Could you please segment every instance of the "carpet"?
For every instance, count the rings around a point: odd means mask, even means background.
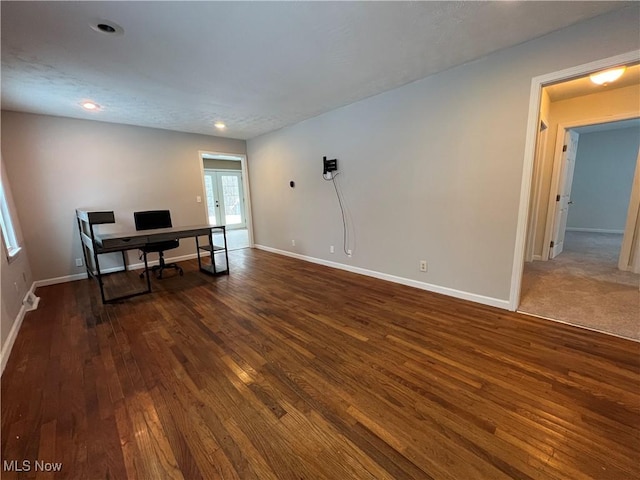
[[[617,265],[622,239],[622,234],[582,232],[566,232],[564,251],[554,259],[547,261],[537,261],[525,264],[520,305],[518,311],[564,322],[640,341],[640,275],[618,270]]]

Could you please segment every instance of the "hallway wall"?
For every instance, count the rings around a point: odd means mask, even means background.
[[[571,196],[567,225],[567,229],[603,232],[615,232],[620,233],[624,231],[632,185],[640,144],[640,129],[636,127],[622,129],[610,130],[581,134],[579,138]]]

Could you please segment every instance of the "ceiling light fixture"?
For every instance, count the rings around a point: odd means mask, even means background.
[[[627,67],[624,66],[616,68],[594,73],[589,76],[592,82],[598,85],[603,85],[605,86],[619,79],[625,71]]]
[[[95,103],[96,102],[89,101],[85,101],[81,103],[81,105],[85,110],[92,111],[96,111],[100,110],[101,106]]]
[[[215,122],[214,125],[216,129],[222,130],[226,128],[226,125],[222,122]]]

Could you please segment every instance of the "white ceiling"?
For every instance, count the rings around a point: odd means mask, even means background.
[[[286,126],[550,32],[627,5],[634,2],[207,2],[1,2],[2,109],[105,121],[246,139]],[[89,28],[100,20],[114,22],[125,30],[123,34],[110,36]],[[86,113],[78,104],[88,98],[102,105],[101,112]],[[229,127],[221,133],[212,126],[219,119]]]

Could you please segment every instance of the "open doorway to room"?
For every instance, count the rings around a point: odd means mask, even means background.
[[[226,226],[227,246],[230,251],[251,247],[250,214],[246,176],[246,158],[242,155],[225,154],[212,152],[200,152],[205,197],[204,201],[208,219],[210,225]]]
[[[518,311],[634,339],[640,340],[640,326],[638,315],[640,272],[634,265],[640,255],[640,236],[638,232],[638,185],[638,166],[640,155],[640,109],[638,100],[640,92],[640,66],[627,64],[624,80],[618,84],[612,83],[596,90],[587,76],[543,87],[541,95],[540,120],[534,165],[521,292]]]

